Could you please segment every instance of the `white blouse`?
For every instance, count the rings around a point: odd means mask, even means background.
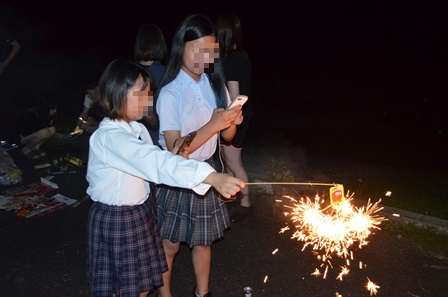
[[[210,186],[202,183],[209,174],[216,171],[209,164],[188,159],[162,150],[153,144],[150,136],[145,126],[137,122],[129,122],[112,120],[104,118],[97,129],[91,136],[89,142],[89,153],[87,173],[86,177],[89,184],[87,191],[93,201],[97,201],[110,205],[140,205],[148,198],[150,192],[149,181],[159,184],[192,189],[199,194],[203,195],[209,190]]]
[[[197,82],[181,69],[179,73],[174,80],[162,88],[158,97],[156,108],[160,123],[160,130],[159,143],[164,149],[168,149],[163,135],[163,131],[175,130],[180,131],[182,137],[191,132],[199,129],[209,122],[215,109],[217,108],[215,95],[208,78],[207,74],[202,74],[199,81]],[[216,150],[218,134],[218,132],[194,152],[189,155],[190,159],[204,161],[210,158]],[[230,102],[229,95],[226,101]]]

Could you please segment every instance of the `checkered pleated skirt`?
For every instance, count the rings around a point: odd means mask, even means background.
[[[181,242],[186,243],[190,247],[198,245],[210,245],[216,240],[223,237],[226,229],[230,227],[230,220],[227,207],[218,197],[219,194],[212,188],[204,195],[198,195],[192,190],[168,186],[159,184],[156,188],[157,207],[159,231],[163,239],[167,239],[172,242]]]
[[[162,273],[168,269],[161,239],[159,235],[156,219],[156,208],[154,198],[150,197],[143,205],[131,206],[111,206],[96,202],[92,206],[89,213],[88,224],[87,280],[91,288],[92,296],[110,297],[113,293],[118,297],[139,296],[140,292],[149,291],[163,284]]]

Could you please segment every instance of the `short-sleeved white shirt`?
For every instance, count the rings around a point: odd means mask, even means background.
[[[191,132],[199,129],[205,125],[211,118],[213,110],[217,108],[216,98],[207,75],[202,73],[199,81],[197,82],[181,69],[175,79],[161,89],[157,100],[157,104],[156,108],[160,123],[160,132],[159,143],[164,149],[168,149],[163,135],[163,131],[175,130],[180,131],[181,136],[184,136]],[[209,159],[216,151],[218,132],[199,148],[188,156],[188,158],[203,161]]]

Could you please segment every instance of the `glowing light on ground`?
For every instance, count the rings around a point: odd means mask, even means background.
[[[341,270],[336,279],[341,280],[350,273],[350,260],[354,259],[352,248],[357,246],[359,249],[368,244],[368,239],[373,230],[379,230],[381,222],[387,220],[378,214],[383,208],[379,206],[381,199],[375,203],[371,203],[369,199],[366,205],[361,207],[356,207],[352,205],[352,197],[344,198],[338,203],[326,205],[325,200],[316,195],[314,200],[307,197],[298,199],[288,196],[284,196],[292,205],[284,205],[289,210],[284,212],[284,215],[291,219],[294,226],[293,228],[288,226],[281,228],[280,233],[284,233],[289,230],[294,230],[291,238],[303,242],[302,252],[307,248],[311,248],[312,252],[325,268],[323,276],[325,280],[329,268],[333,268],[332,260],[334,256],[345,260],[346,266],[341,266]],[[370,281],[366,286],[371,295],[376,293],[379,286]],[[311,275],[318,277],[323,275],[317,268]],[[363,265],[360,261],[359,268],[362,269]]]

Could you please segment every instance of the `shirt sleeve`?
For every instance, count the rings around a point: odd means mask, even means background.
[[[181,103],[176,93],[169,89],[163,88],[160,92],[157,102],[156,110],[159,117],[160,125],[160,132],[171,130],[181,130],[181,121],[182,117],[181,110]]]
[[[100,145],[99,150],[104,152],[102,157],[104,162],[110,167],[115,168],[125,173],[156,183],[172,186],[192,189],[199,194],[205,194],[211,186],[202,183],[209,174],[216,171],[208,163],[185,159],[184,157],[172,154],[171,152],[162,150],[154,145],[138,139],[132,134],[119,131],[100,131],[105,133],[98,133],[97,136],[101,138],[98,142]]]

